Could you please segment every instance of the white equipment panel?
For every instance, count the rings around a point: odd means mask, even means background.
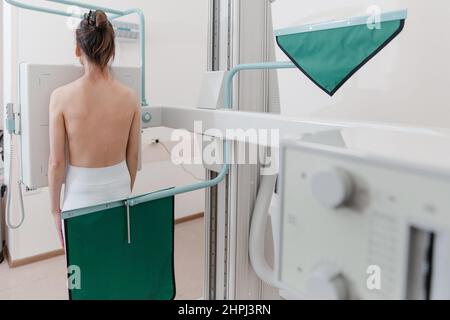
[[[450,299],[450,241],[450,171],[376,156],[364,152],[304,142],[292,141],[284,143],[282,151],[281,194],[282,211],[279,280],[291,289],[311,299]]]
[[[29,189],[45,188],[48,184],[49,137],[49,108],[50,96],[55,89],[74,81],[82,76],[83,72],[82,67],[66,65],[53,65],[21,64],[20,69],[20,88],[21,150],[22,172],[22,181]],[[141,70],[138,68],[118,67],[113,69],[113,73],[116,79],[133,90],[139,97],[141,90]]]

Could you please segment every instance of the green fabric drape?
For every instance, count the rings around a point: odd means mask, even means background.
[[[406,20],[397,20],[395,21],[380,22],[380,28],[370,28],[366,25],[361,25],[337,28],[317,31],[294,33],[277,36],[277,43],[282,50],[301,71],[317,85],[332,97],[349,78],[393,40],[402,30]]]
[[[174,197],[168,198],[130,207],[131,227],[131,244],[128,244],[127,217],[127,208],[123,206],[70,219],[65,221],[66,242],[68,266],[77,266],[81,272],[80,283],[81,289],[75,288],[69,291],[71,300],[172,300],[175,296],[174,259]]]

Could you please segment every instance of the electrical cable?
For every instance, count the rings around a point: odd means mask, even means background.
[[[181,164],[180,165],[180,166],[185,173],[186,173],[195,179],[195,180],[200,181],[205,181],[205,179],[204,178],[200,178],[195,175],[195,174],[191,172],[187,169],[186,169],[185,165]],[[171,156],[171,152],[170,152],[168,147],[162,142],[158,140],[156,143],[157,144],[161,145],[168,155]]]
[[[20,202],[20,220],[16,225],[12,221],[11,207],[12,197],[12,189],[13,167],[14,150],[13,143],[13,134],[11,134],[10,147],[10,151],[9,176],[9,180],[8,182],[10,186],[7,190],[7,200],[5,220],[7,227],[12,230],[16,230],[20,228],[23,224],[25,220],[25,211],[24,206],[22,186],[22,182],[18,181],[19,192]]]

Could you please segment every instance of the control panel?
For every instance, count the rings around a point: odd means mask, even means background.
[[[121,40],[138,40],[140,37],[140,26],[139,24],[121,21],[113,21],[113,27],[115,31],[116,37]]]
[[[287,141],[282,148],[281,195],[281,232],[280,257],[278,274],[279,280],[289,288],[311,299],[450,299],[450,278],[448,274],[450,269],[450,212],[450,171],[373,155],[348,149],[296,141]]]

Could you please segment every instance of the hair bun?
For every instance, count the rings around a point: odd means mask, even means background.
[[[97,10],[95,13],[95,24],[96,28],[101,29],[106,29],[108,25],[108,20],[107,16],[104,11]]]
[[[103,71],[107,67],[110,60],[114,58],[115,54],[115,32],[113,26],[109,21],[107,15],[102,10],[92,11],[85,14],[84,17],[76,31],[76,37],[77,43],[82,51],[87,57],[89,61],[100,67]]]

